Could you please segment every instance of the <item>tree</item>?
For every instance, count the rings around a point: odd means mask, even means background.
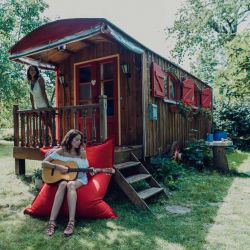
[[[24,80],[24,69],[23,65],[9,61],[8,57],[9,57],[8,51],[12,45],[14,45],[16,41],[35,28],[48,21],[48,19],[40,15],[42,14],[48,6],[43,0],[2,0],[0,4],[0,49],[1,47],[0,56],[0,104],[1,114],[0,127],[11,125],[11,119],[12,103],[17,103],[26,106],[29,104],[28,89],[27,83]]]
[[[180,9],[177,15],[177,18],[172,27],[166,29],[167,37],[171,37],[175,38],[176,42],[174,49],[171,51],[171,55],[180,63],[186,55],[192,57],[195,53],[198,57],[195,63],[192,67],[197,76],[206,81],[207,80],[213,81],[215,75],[214,73],[219,62],[223,61],[224,55],[224,48],[225,44],[233,39],[237,34],[239,25],[247,19],[250,13],[250,6],[249,1],[241,0],[187,0],[186,5]]]
[[[241,33],[230,42],[226,45],[225,49],[226,55],[226,62],[225,66],[217,71],[217,74],[215,79],[219,86],[220,92],[223,96],[225,96],[229,103],[234,101],[241,102],[250,100],[250,46],[249,48],[250,42],[250,31],[246,31]]]

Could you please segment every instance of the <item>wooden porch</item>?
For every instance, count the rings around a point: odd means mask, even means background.
[[[81,130],[83,133],[85,143],[90,144],[102,143],[107,137],[107,113],[106,109],[107,105],[107,101],[105,96],[99,96],[99,104],[69,106],[32,110],[19,110],[18,106],[13,106],[14,126],[14,141],[13,156],[15,159],[15,171],[16,175],[25,175],[25,160],[43,160],[44,156],[40,149],[44,147],[52,147],[61,145],[63,136],[68,130],[73,128]],[[164,190],[151,175],[139,160],[143,158],[143,149],[142,145],[133,146],[116,146],[114,154],[114,167],[116,170],[114,177],[115,182],[119,185],[122,190],[134,204],[142,208],[150,209],[145,200],[160,193]],[[139,191],[133,188],[133,184],[142,181],[146,183],[147,188]],[[96,123],[97,115],[99,118],[99,130]],[[87,127],[87,120],[91,126]],[[82,124],[79,125],[79,120],[82,120]],[[131,171],[127,173],[128,168]]]
[[[104,95],[99,96],[99,103],[82,105],[56,107],[28,110],[20,110],[17,105],[13,105],[14,137],[13,157],[15,158],[15,174],[20,175],[25,174],[25,160],[43,160],[44,157],[40,150],[43,147],[48,148],[58,146],[60,146],[66,132],[71,129],[79,129],[83,134],[85,143],[91,145],[101,143],[108,137],[107,118],[107,97]],[[127,145],[125,146],[116,146],[114,158],[115,160],[115,164],[127,161],[129,158],[131,153],[135,154],[141,160],[143,152],[142,145],[132,146]]]
[[[25,174],[25,159],[36,160],[41,160],[44,158],[39,148],[60,146],[66,132],[71,129],[77,129],[83,132],[84,140],[85,144],[91,144],[100,143],[107,139],[107,97],[103,95],[99,97],[99,103],[82,105],[68,106],[45,108],[41,109],[23,110],[19,110],[19,106],[15,105],[13,106],[14,140],[13,156],[15,159],[15,170],[16,174]]]

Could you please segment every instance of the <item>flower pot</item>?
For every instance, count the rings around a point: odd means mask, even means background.
[[[179,111],[177,106],[175,105],[170,105],[169,109],[171,113],[178,113],[178,111]]]

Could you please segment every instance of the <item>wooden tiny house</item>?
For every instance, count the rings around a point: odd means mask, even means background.
[[[196,131],[195,138],[204,138],[211,127],[211,120],[201,113],[194,116],[183,116],[179,104],[189,108],[193,112],[203,109],[212,109],[212,91],[209,86],[197,78],[168,60],[155,53],[108,21],[101,18],[75,18],[56,21],[43,25],[25,36],[10,49],[10,59],[16,61],[56,72],[56,106],[51,108],[28,110],[20,110],[16,104],[13,108],[14,128],[14,145],[13,154],[16,165],[16,174],[25,174],[25,159],[42,160],[41,150],[45,147],[60,145],[64,134],[72,127],[81,130],[87,143],[98,143],[103,141],[107,138],[112,138],[115,144],[115,164],[116,172],[114,179],[135,205],[147,208],[146,199],[164,190],[151,175],[139,160],[155,155],[160,152],[166,151],[169,145],[176,141],[183,145],[190,136],[190,130]],[[149,188],[138,192],[134,189],[132,184],[139,181],[146,181]]]
[[[86,132],[86,140],[91,142],[93,134],[97,141],[101,141],[100,122],[100,112],[98,107],[95,108],[95,118],[88,112],[85,120],[83,114],[79,115],[80,105],[99,105],[99,96],[107,95],[107,136],[113,138],[117,146],[124,146],[143,145],[143,156],[147,157],[157,154],[160,149],[164,151],[168,145],[177,140],[184,143],[191,128],[198,130],[197,137],[203,138],[210,129],[211,122],[202,117],[194,118],[191,122],[183,117],[177,112],[172,112],[170,107],[180,100],[197,107],[211,108],[211,88],[206,84],[181,68],[155,53],[128,35],[108,21],[100,18],[79,18],[73,19],[60,20],[46,24],[31,32],[14,45],[10,51],[11,59],[22,63],[38,65],[42,68],[56,71],[56,109],[62,113],[62,117],[55,113],[55,128],[54,145],[68,128],[75,127]],[[15,120],[15,129],[19,118],[19,131],[14,135],[21,138],[21,143],[16,139],[16,146],[36,147],[45,143],[36,143],[22,142],[25,138],[24,130],[30,129],[26,118],[21,118],[24,111]],[[157,120],[151,120],[149,114],[150,104],[156,105]],[[90,131],[95,120],[96,132]],[[25,120],[21,132],[21,119]],[[121,71],[128,66],[128,72]],[[66,110],[71,110],[71,114]]]
[[[28,34],[13,46],[10,51],[10,59],[24,63],[36,65],[44,69],[56,71],[56,107],[46,110],[53,125],[51,140],[47,140],[48,129],[43,123],[41,117],[41,110],[28,110],[24,111],[14,108],[15,138],[14,156],[22,165],[19,160],[39,158],[37,149],[43,146],[55,145],[61,142],[62,137],[69,128],[77,128],[83,131],[87,142],[98,142],[103,140],[107,137],[113,138],[116,146],[137,147],[141,145],[142,150],[141,157],[145,158],[157,154],[159,150],[166,151],[167,147],[175,141],[179,141],[184,144],[189,135],[190,129],[197,129],[196,138],[202,138],[210,131],[211,121],[201,115],[188,120],[177,111],[173,112],[173,107],[180,99],[186,104],[192,105],[194,110],[200,107],[211,109],[212,101],[212,92],[209,86],[197,78],[168,60],[155,53],[103,18],[79,18],[72,19],[59,20],[44,25]],[[154,118],[149,115],[153,106]],[[32,158],[27,152],[33,152]]]

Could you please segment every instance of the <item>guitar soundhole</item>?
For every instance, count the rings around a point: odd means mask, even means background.
[[[51,174],[52,177],[54,174],[54,169],[52,169]]]

